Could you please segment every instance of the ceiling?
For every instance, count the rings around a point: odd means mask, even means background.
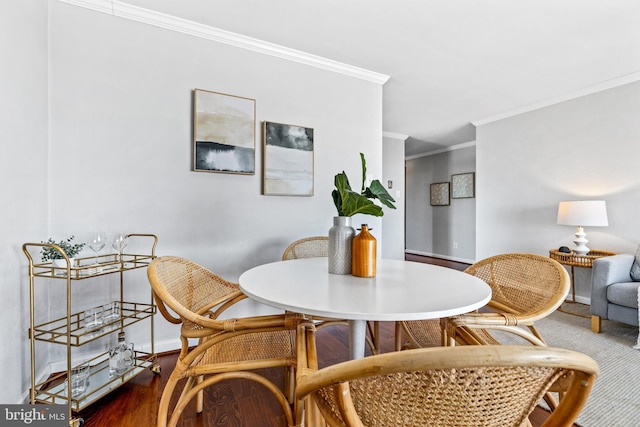
[[[475,122],[519,112],[609,87],[621,82],[640,80],[640,0],[632,0],[268,0],[124,0],[129,4],[153,10],[391,76],[383,87],[383,131],[402,137],[407,136],[406,156],[475,140]]]

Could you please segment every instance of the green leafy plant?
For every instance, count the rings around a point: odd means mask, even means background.
[[[85,243],[71,243],[76,236],[72,236],[63,241],[55,242],[51,237],[45,242],[40,242],[47,244],[54,244],[60,247],[66,254],[68,258],[72,258],[79,254],[82,249],[85,245]],[[56,259],[64,259],[63,255],[56,249],[48,246],[41,249],[41,257],[44,262]]]
[[[376,204],[372,201],[377,198],[384,205],[392,209],[396,209],[393,204],[394,200],[381,183],[377,179],[372,181],[368,187],[365,187],[366,177],[366,162],[364,154],[360,153],[362,168],[362,185],[359,193],[352,190],[346,174],[344,171],[336,175],[334,179],[335,188],[332,192],[332,197],[338,212],[338,216],[345,216],[349,217],[358,214],[363,214],[375,216],[384,216],[382,206]]]

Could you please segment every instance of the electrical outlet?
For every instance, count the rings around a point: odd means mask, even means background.
[[[453,249],[458,249],[458,242],[453,242]]]

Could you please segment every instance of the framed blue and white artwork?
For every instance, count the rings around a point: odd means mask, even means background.
[[[264,145],[263,158],[263,195],[312,196],[314,189],[314,130],[308,127],[264,121],[263,126]]]

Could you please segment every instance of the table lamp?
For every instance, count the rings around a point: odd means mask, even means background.
[[[557,219],[557,224],[562,225],[570,225],[577,226],[574,242],[576,246],[573,250],[576,254],[583,255],[588,253],[589,249],[586,245],[589,241],[585,238],[586,234],[582,226],[608,226],[608,220],[605,201],[564,201],[559,203]]]

